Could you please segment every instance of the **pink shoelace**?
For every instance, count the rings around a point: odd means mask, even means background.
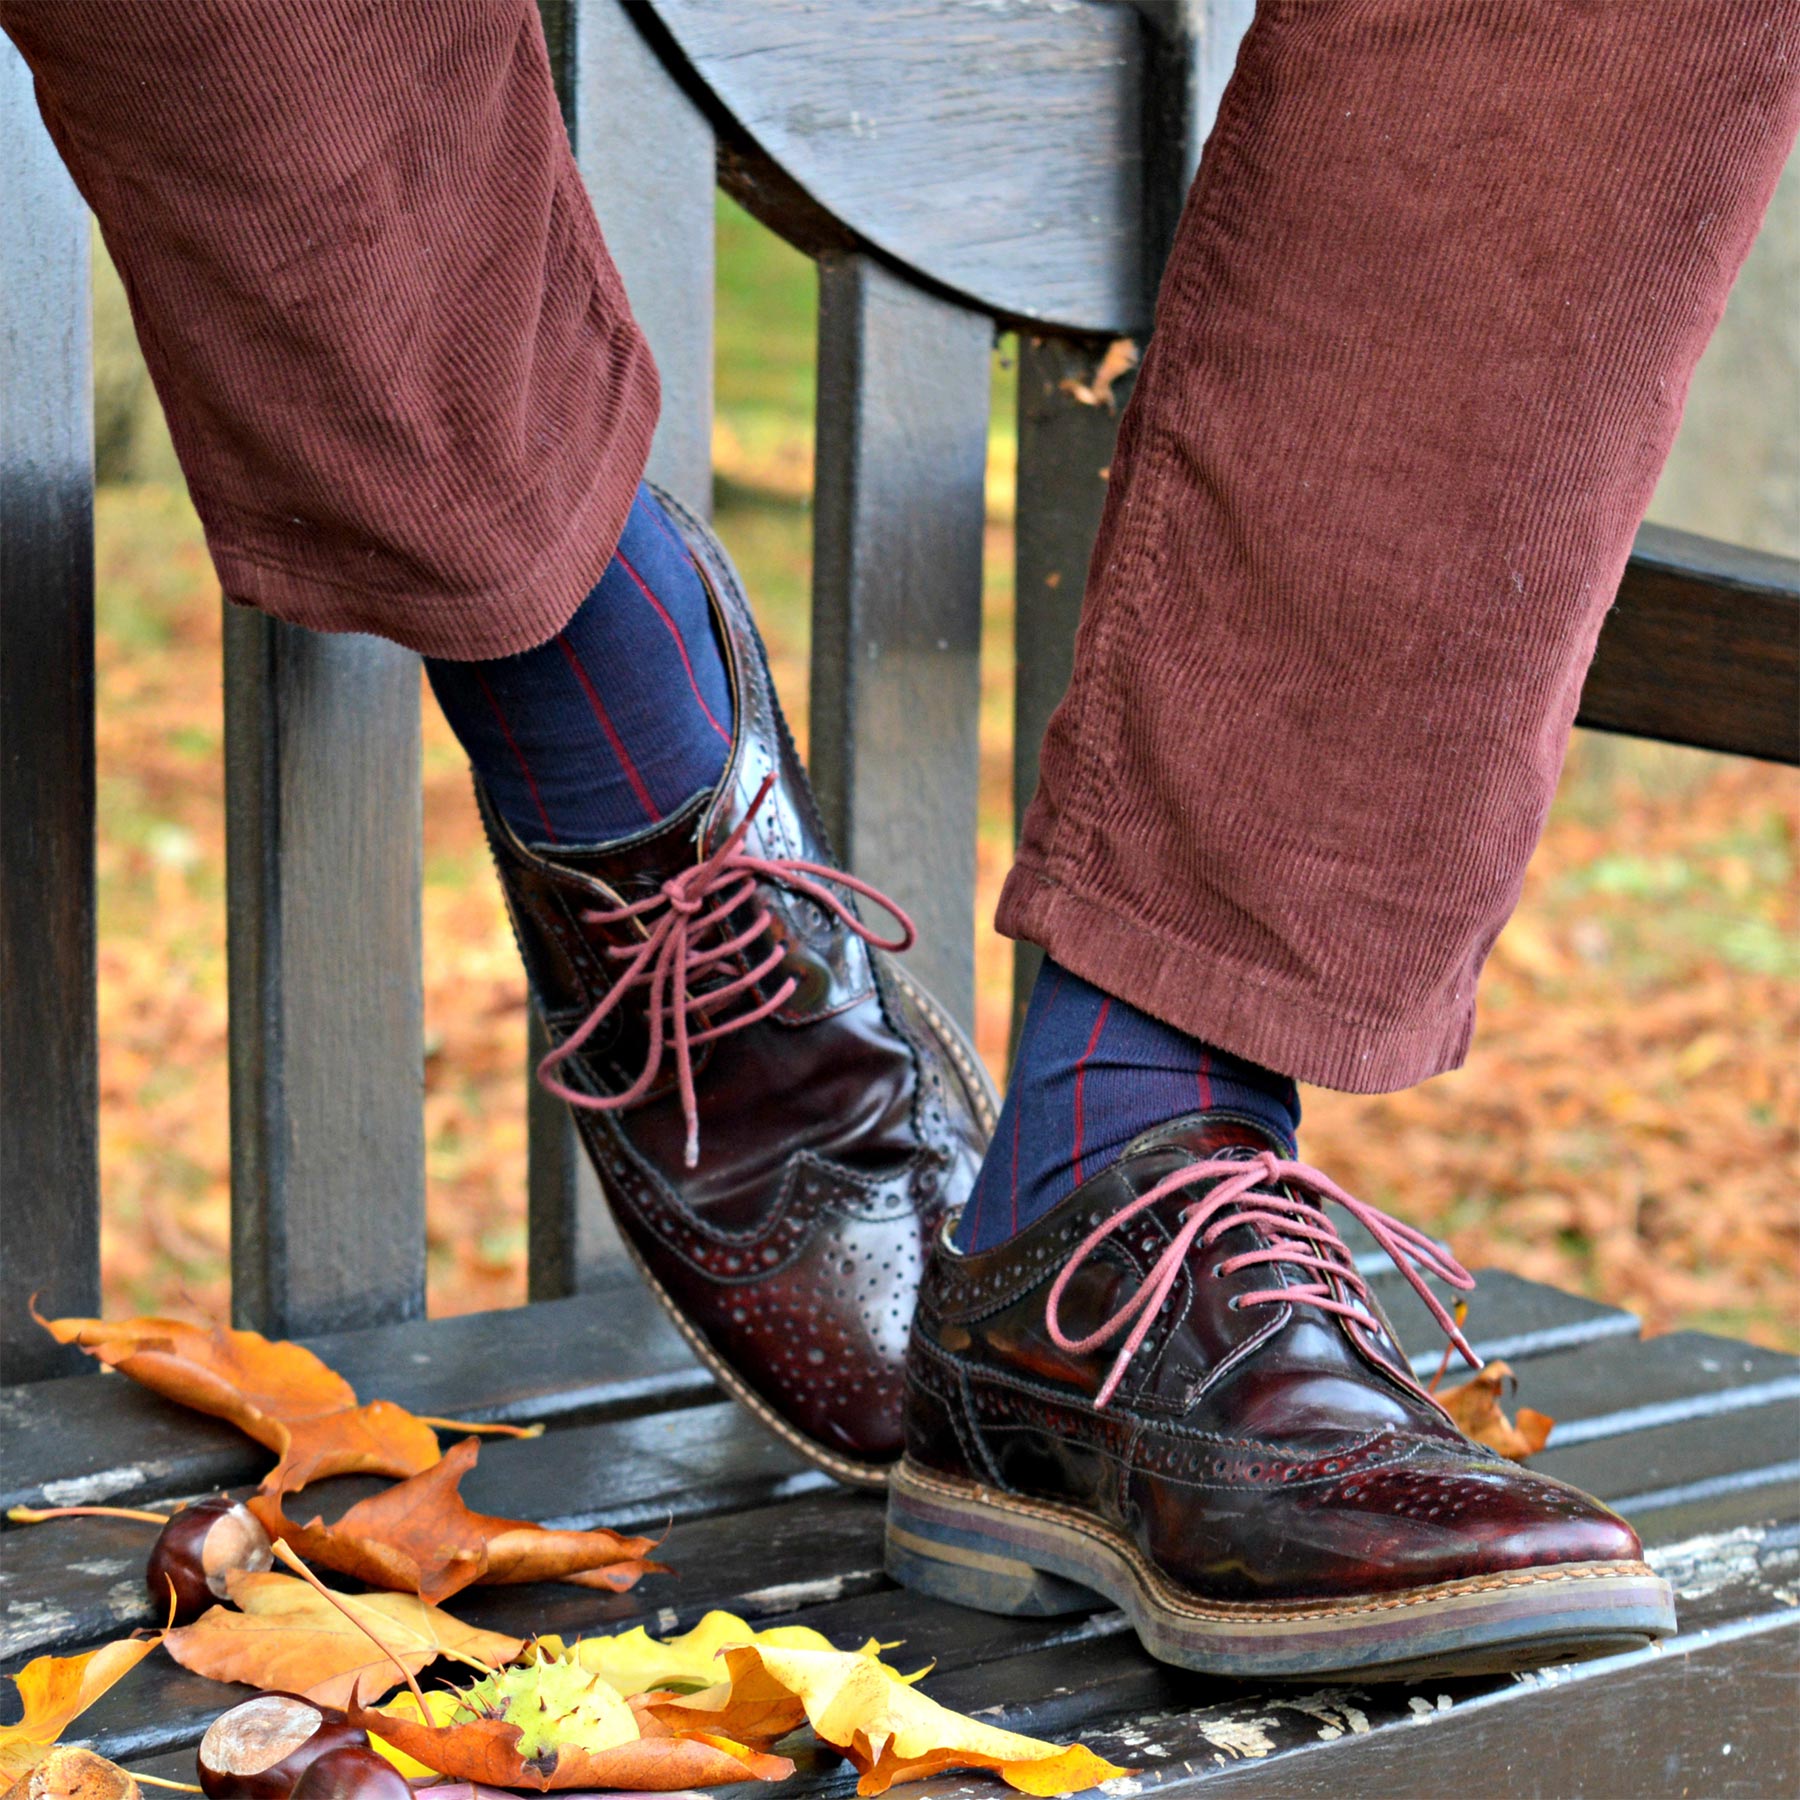
[[[619,978],[578,1028],[538,1063],[537,1076],[544,1088],[574,1106],[601,1112],[627,1107],[645,1095],[661,1073],[666,1052],[672,1052],[686,1128],[685,1163],[692,1169],[698,1162],[699,1134],[692,1056],[695,1047],[763,1020],[782,1007],[797,989],[798,978],[788,975],[770,995],[721,1020],[716,1009],[752,989],[782,963],[786,951],[779,942],[729,980],[696,992],[693,984],[748,950],[772,923],[768,910],[760,904],[747,925],[728,936],[719,935],[728,918],[754,896],[758,880],[774,881],[813,900],[869,945],[895,953],[909,948],[917,937],[912,921],[897,905],[867,883],[825,865],[800,859],[756,856],[742,848],[751,825],[777,779],[773,773],[762,784],[740,822],[712,853],[662,884],[657,893],[617,908],[584,910],[582,920],[601,926],[637,920],[645,934],[639,944],[607,947],[606,956],[626,962]],[[580,1050],[634,987],[648,988],[646,1007],[650,1037],[643,1068],[628,1089],[603,1097],[573,1089],[556,1078],[553,1070]],[[826,886],[827,882],[873,901],[897,920],[901,935],[890,941],[872,931]]]
[[[1271,1189],[1286,1183],[1343,1206],[1367,1230],[1412,1285],[1458,1353],[1476,1370],[1482,1363],[1450,1313],[1424,1283],[1425,1272],[1462,1291],[1473,1289],[1474,1280],[1457,1260],[1421,1232],[1345,1192],[1319,1170],[1265,1151],[1250,1159],[1212,1159],[1178,1170],[1108,1217],[1083,1240],[1058,1275],[1047,1302],[1047,1326],[1054,1342],[1078,1355],[1099,1348],[1130,1324],[1130,1331],[1096,1397],[1095,1406],[1107,1405],[1177,1280],[1196,1241],[1204,1251],[1237,1226],[1258,1228],[1271,1240],[1263,1247],[1234,1254],[1218,1263],[1216,1273],[1226,1276],[1253,1266],[1278,1264],[1312,1270],[1315,1278],[1295,1285],[1261,1288],[1235,1296],[1233,1307],[1274,1304],[1304,1305],[1341,1317],[1357,1335],[1380,1332],[1380,1324],[1369,1308],[1369,1291],[1340,1235],[1319,1205]],[[1134,1295],[1094,1332],[1073,1339],[1062,1330],[1058,1311],[1068,1284],[1098,1245],[1137,1215],[1182,1188],[1214,1179],[1218,1185],[1181,1212],[1183,1223]],[[1419,1394],[1432,1398],[1409,1374],[1404,1377]]]

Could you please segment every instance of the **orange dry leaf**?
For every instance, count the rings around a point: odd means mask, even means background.
[[[208,1328],[165,1318],[136,1318],[115,1322],[83,1318],[45,1319],[32,1315],[63,1344],[74,1343],[98,1360],[169,1399],[231,1422],[253,1439],[276,1452],[280,1460],[262,1486],[278,1494],[328,1476],[353,1473],[407,1477],[438,1461],[438,1442],[432,1426],[393,1403],[378,1400],[361,1406],[351,1386],[310,1351],[292,1342],[268,1340],[254,1331]]]
[[[859,1795],[876,1796],[895,1783],[922,1779],[954,1768],[990,1769],[1019,1791],[1044,1796],[1073,1793],[1128,1773],[1080,1745],[1060,1746],[999,1729],[951,1711],[892,1674],[871,1654],[744,1644],[723,1651],[730,1679],[702,1693],[650,1703],[657,1718],[674,1725],[703,1720],[732,1739],[768,1743],[806,1719],[820,1739],[842,1751],[860,1771]]]
[[[1116,410],[1117,403],[1113,390],[1119,380],[1138,366],[1141,354],[1134,339],[1120,337],[1109,343],[1090,381],[1083,382],[1073,377],[1066,378],[1059,384],[1061,389],[1084,406],[1106,406],[1110,410]]]
[[[747,1747],[711,1732],[676,1733],[646,1714],[639,1713],[640,1737],[595,1751],[564,1743],[547,1757],[527,1758],[520,1754],[521,1727],[498,1718],[479,1718],[442,1726],[353,1706],[351,1721],[428,1769],[460,1781],[544,1791],[576,1788],[657,1791],[721,1785],[751,1779],[777,1781],[794,1772],[792,1761]]]
[[[1520,1463],[1543,1449],[1555,1424],[1551,1417],[1527,1407],[1519,1408],[1515,1420],[1509,1420],[1500,1403],[1502,1393],[1517,1380],[1509,1365],[1502,1361],[1490,1361],[1468,1381],[1437,1393],[1437,1397],[1464,1434]]]
[[[552,1531],[528,1522],[476,1514],[464,1504],[457,1489],[476,1460],[480,1443],[471,1437],[458,1443],[430,1468],[350,1508],[336,1524],[327,1526],[319,1516],[303,1526],[286,1518],[279,1495],[253,1496],[248,1505],[271,1536],[285,1541],[308,1561],[353,1577],[371,1586],[412,1592],[433,1605],[473,1583],[512,1584],[553,1579],[617,1591],[629,1589],[644,1573],[664,1566],[644,1560],[654,1541],[643,1537],[623,1538],[608,1530]]]
[[[443,1654],[495,1668],[517,1656],[524,1647],[520,1639],[473,1628],[407,1594],[336,1595],[338,1607],[302,1580],[272,1572],[231,1576],[227,1589],[233,1607],[213,1607],[192,1624],[164,1633],[164,1645],[179,1664],[208,1678],[299,1694],[316,1703],[339,1707],[378,1700],[400,1681],[396,1660],[414,1675]]]
[[[54,1746],[64,1729],[156,1647],[157,1637],[121,1640],[80,1656],[63,1658],[48,1656],[33,1659],[13,1679],[23,1703],[23,1715],[15,1724],[0,1726],[0,1794],[12,1787]]]

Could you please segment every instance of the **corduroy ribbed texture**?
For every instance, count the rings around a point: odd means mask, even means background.
[[[1298,0],[1264,3],[1247,38],[1177,236],[1144,366],[1121,431],[1067,698],[1054,717],[998,923],[1103,989],[1235,1055],[1313,1083],[1357,1091],[1393,1090],[1454,1066],[1467,1050],[1478,971],[1512,906],[1551,799],[1594,641],[1675,430],[1688,383],[1793,141],[1800,98],[1800,6],[1793,0]]]
[[[641,476],[659,404],[656,377],[569,151],[533,0],[181,0],[0,0],[0,19],[32,67],[45,120],[99,222],[127,287],[145,354],[227,595],[307,627],[378,632],[440,659],[504,656],[545,641],[563,625],[605,569]]]

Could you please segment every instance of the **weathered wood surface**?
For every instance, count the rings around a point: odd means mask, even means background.
[[[1608,615],[1582,695],[1580,724],[1788,763],[1800,762],[1800,561],[1657,526],[1642,526],[1613,611]]]
[[[0,477],[0,986],[0,1378],[12,1383],[73,1371],[75,1363],[31,1324],[27,1304],[35,1288],[71,1312],[93,1309],[99,1293],[95,900],[92,410],[89,364],[89,216],[38,120],[29,71],[11,43],[0,36]]]
[[[227,877],[232,1173],[232,1286],[234,1322],[282,1335],[353,1328],[423,1316],[425,1283],[419,662],[409,651],[370,636],[318,634],[227,604],[224,621]]]
[[[711,0],[655,0],[649,10],[709,96],[749,178],[737,190],[749,206],[812,252],[843,246],[845,232],[966,302],[1003,318],[1048,322],[1076,330],[1109,331],[1143,325],[1150,306],[1142,259],[1143,30],[1135,9],[1094,0],[889,0],[876,16],[864,0],[763,0],[755,6],[723,6]],[[741,154],[758,151],[784,176],[777,207]]]
[[[661,410],[646,474],[704,518],[712,511],[713,338],[715,141],[710,121],[643,36],[647,9],[579,0],[539,0],[553,70],[577,162],[634,312],[651,346],[661,383]],[[616,1230],[564,1104],[541,1089],[532,1073],[549,1045],[534,1017],[528,1049],[528,1281],[533,1302],[573,1294],[593,1285],[622,1255]]]
[[[387,1398],[423,1414],[512,1423],[622,1418],[705,1402],[714,1386],[632,1273],[613,1268],[583,1296],[516,1309],[305,1340],[365,1398]],[[140,1499],[254,1482],[269,1465],[270,1456],[221,1421],[198,1417],[112,1376],[100,1382],[0,1389],[0,1425],[7,1451],[0,1463],[0,1510],[14,1504],[132,1503]],[[1469,1327],[1477,1350],[1521,1366],[1559,1351],[1635,1336],[1638,1322],[1628,1313],[1502,1273],[1484,1274]],[[1423,1370],[1435,1367],[1441,1352],[1435,1328],[1411,1291],[1391,1268],[1370,1283]]]
[[[986,316],[923,291],[864,254],[830,254],[821,261],[813,621],[809,748],[812,774],[826,828],[846,867],[894,898],[915,919],[920,935],[906,967],[966,1029],[974,1013],[973,943],[984,490],[993,328]]]

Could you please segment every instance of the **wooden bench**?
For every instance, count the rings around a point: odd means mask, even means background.
[[[610,1228],[557,1108],[532,1102],[529,1308],[425,1322],[418,835],[391,829],[418,801],[417,664],[391,645],[309,635],[236,611],[226,626],[234,1309],[238,1322],[309,1340],[359,1388],[433,1414],[546,1423],[541,1440],[489,1444],[466,1490],[478,1508],[574,1524],[666,1524],[678,1575],[605,1599],[580,1589],[470,1590],[456,1610],[505,1629],[683,1628],[716,1604],[758,1619],[800,1617],[844,1642],[901,1638],[937,1664],[930,1691],[1027,1731],[1086,1739],[1145,1772],[1134,1788],[1280,1792],[1793,1792],[1796,1591],[1800,1586],[1800,1362],[1697,1332],[1641,1341],[1631,1315],[1502,1274],[1485,1278],[1470,1328],[1482,1350],[1528,1368],[1531,1401],[1560,1420],[1542,1464],[1623,1508],[1681,1589],[1682,1635],[1656,1652],[1522,1678],[1314,1693],[1251,1691],[1155,1665],[1110,1611],[1045,1621],[996,1619],[909,1597],[882,1573],[880,1502],[835,1488],[724,1400],[608,1250]],[[1141,336],[1176,207],[1250,9],[1246,0],[882,0],[544,0],[546,23],[576,150],[665,378],[653,474],[696,506],[708,502],[714,179],[820,262],[812,765],[839,849],[921,919],[920,973],[966,1022],[972,1012],[977,663],[989,357],[996,325],[1020,330],[1017,791],[1030,794],[1041,727],[1062,688],[1116,419],[1064,391],[1114,335]],[[0,1500],[153,1502],[252,1482],[267,1460],[228,1427],[178,1411],[52,1347],[25,1314],[33,1289],[64,1314],[98,1310],[91,493],[85,215],[38,124],[22,64],[0,51],[0,1363]],[[1589,725],[1794,761],[1800,572],[1792,562],[1646,527],[1583,698]],[[0,1654],[7,1668],[148,1622],[141,1529],[95,1519],[0,1537]],[[202,1727],[233,1696],[155,1659],[83,1721],[102,1749],[154,1773],[185,1774]],[[1420,1352],[1435,1354],[1415,1302],[1376,1276]],[[843,1767],[804,1766],[806,1790],[849,1791]]]

